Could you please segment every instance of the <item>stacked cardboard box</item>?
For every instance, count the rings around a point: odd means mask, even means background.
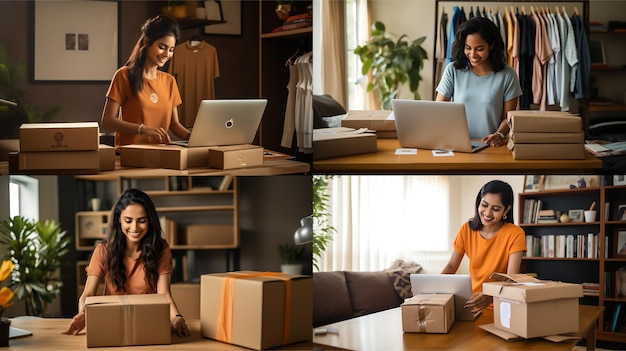
[[[491,278],[507,280],[483,283],[483,294],[493,296],[494,325],[490,325],[494,329],[484,328],[504,338],[511,334],[515,336],[526,338],[541,337],[553,335],[578,332],[579,324],[578,316],[579,310],[579,298],[583,296],[582,285],[578,284],[538,280],[530,276],[522,274],[509,275],[503,274],[494,274]]]
[[[99,145],[99,126],[97,122],[80,122],[76,123],[45,123],[23,124],[20,128],[19,134],[18,171],[52,171],[56,173],[60,171],[71,173],[97,173],[101,170],[110,170],[114,168],[114,149],[103,145]]]
[[[512,152],[515,159],[585,159],[584,134],[582,130],[582,121],[580,117],[566,112],[557,112],[525,110],[510,111],[507,117],[510,128],[508,147]]]
[[[314,129],[313,138],[313,156],[314,160],[338,157],[359,154],[377,152],[377,138],[376,134],[367,132],[366,128],[356,130],[351,128],[340,127],[338,128],[330,128]]]
[[[401,305],[402,321],[403,332],[432,333],[447,333],[455,321],[455,315],[454,294],[419,294],[407,300]]]
[[[396,125],[391,111],[385,110],[349,110],[341,123],[342,127],[355,128],[353,129],[365,128],[376,132],[377,138],[382,139],[387,138],[396,139],[397,137]]]

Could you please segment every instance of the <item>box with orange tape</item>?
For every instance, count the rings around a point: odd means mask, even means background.
[[[312,278],[308,276],[287,274],[275,272],[239,271],[235,272],[207,274],[201,276],[201,336],[258,350],[312,340]]]

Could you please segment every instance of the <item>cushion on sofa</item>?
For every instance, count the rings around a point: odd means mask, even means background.
[[[340,126],[341,120],[345,115],[346,111],[343,106],[327,93],[323,95],[313,95],[312,100],[313,118],[314,116],[313,127],[314,129],[334,127]]]
[[[352,272],[344,271],[352,304],[353,316],[360,316],[392,308],[397,307],[404,301],[396,292],[386,272]]]
[[[333,271],[331,272],[316,272],[313,276],[313,297],[313,326],[316,327],[348,319],[352,317],[352,307],[344,273],[343,271]]]

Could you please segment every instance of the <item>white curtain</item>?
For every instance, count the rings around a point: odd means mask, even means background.
[[[329,190],[331,198],[329,203],[331,215],[329,221],[336,228],[337,232],[320,260],[320,271],[346,270],[357,271],[373,271],[385,269],[396,259],[413,260],[418,252],[435,252],[446,255],[449,248],[449,209],[450,205],[449,180],[448,176],[338,176],[333,178]]]

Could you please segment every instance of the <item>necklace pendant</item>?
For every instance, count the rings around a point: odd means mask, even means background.
[[[159,98],[157,94],[153,92],[150,96],[150,99],[153,103],[157,103]]]

